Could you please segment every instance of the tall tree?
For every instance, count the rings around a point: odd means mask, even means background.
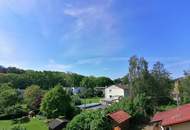
[[[180,96],[182,100],[182,103],[190,103],[190,74],[187,70],[184,74],[185,74],[185,76],[182,80],[181,78],[180,85]]]
[[[139,58],[135,56],[134,56],[130,58],[129,63],[129,72],[128,76],[129,80],[130,94],[133,99],[135,95],[139,94],[143,94],[143,93],[147,94],[148,92],[148,88],[149,90],[150,85],[148,81],[149,81],[150,75],[148,69],[148,62],[143,58]]]
[[[156,62],[153,66],[153,68],[151,72],[151,76],[152,76],[154,83],[153,81],[153,85],[151,89],[152,89],[152,95],[155,100],[155,102],[157,102],[159,104],[163,103],[167,103],[168,100],[165,100],[170,98],[172,85],[172,81],[170,77],[170,73],[165,69],[163,64],[159,62]]]

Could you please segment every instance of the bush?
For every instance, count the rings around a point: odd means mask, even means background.
[[[8,120],[13,119],[20,118],[24,116],[27,116],[29,114],[24,110],[23,110],[22,106],[18,104],[16,105],[5,108],[7,109],[3,112],[5,113],[0,114],[0,120]]]
[[[66,130],[110,130],[111,126],[109,121],[106,117],[106,114],[102,111],[96,110],[98,111],[85,111],[78,115],[74,117],[68,125],[67,124]]]

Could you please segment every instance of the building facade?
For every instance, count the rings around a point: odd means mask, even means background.
[[[118,99],[120,97],[126,97],[127,95],[127,88],[125,86],[117,85],[112,85],[112,86],[105,88],[105,99]]]

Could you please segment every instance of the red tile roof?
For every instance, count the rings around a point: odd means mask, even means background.
[[[158,113],[156,114],[155,115],[152,120],[152,122],[158,122],[160,121],[162,126],[169,126],[177,124],[182,123],[189,121],[190,121],[190,104],[186,104],[186,105],[181,106],[167,111]]]
[[[120,123],[124,123],[123,122],[128,120],[131,116],[127,113],[122,110],[119,110],[119,111],[108,114],[109,117],[116,122],[120,124]]]

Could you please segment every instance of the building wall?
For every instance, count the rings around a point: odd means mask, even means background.
[[[187,123],[176,124],[178,125],[171,126],[171,130],[190,130],[190,122],[185,122]]]
[[[105,98],[108,99],[116,97],[120,97],[120,96],[124,97],[125,94],[124,89],[118,87],[114,85],[112,86],[111,86],[105,89]]]

